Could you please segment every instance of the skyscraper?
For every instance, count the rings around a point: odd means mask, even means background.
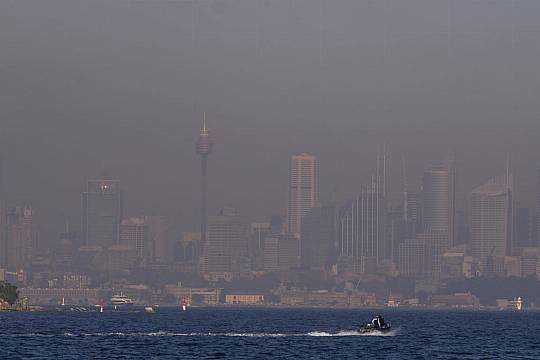
[[[423,207],[422,212],[424,229],[448,233],[448,238],[446,246],[449,248],[453,245],[455,210],[455,171],[453,162],[443,164],[431,164],[424,172],[422,184],[423,185],[422,202]]]
[[[535,232],[533,236],[534,241],[533,242],[539,246],[540,246],[540,168],[538,168],[537,173],[537,189],[536,198],[536,227]]]
[[[212,151],[213,145],[206,122],[206,116],[204,112],[203,117],[203,122],[196,145],[196,152],[201,158],[201,221],[200,219],[201,227],[201,239],[204,245],[207,237],[207,204],[207,160]]]
[[[301,230],[301,220],[312,208],[316,206],[318,199],[318,163],[316,157],[305,153],[292,156],[290,160],[289,178],[288,199],[287,222],[288,232],[300,238]]]
[[[7,216],[7,212],[4,195],[4,170],[3,155],[4,155],[1,151],[2,149],[0,148],[0,268],[3,268],[7,266],[7,226],[6,222]]]
[[[33,209],[29,206],[17,207],[9,209],[7,216],[7,225],[8,229],[7,234],[7,270],[18,271],[25,268],[31,262],[35,248],[35,233],[33,225],[33,218],[34,214]]]
[[[123,214],[123,197],[119,180],[114,180],[103,177],[101,180],[90,180],[87,184],[87,191],[82,194],[82,235],[83,245],[98,246],[105,248],[118,244],[120,232],[120,226]]]
[[[515,208],[514,235],[514,247],[527,247],[536,246],[535,229],[536,226],[534,217],[535,215],[533,209],[525,208]]]
[[[470,241],[471,245],[471,255],[479,260],[486,273],[486,267],[492,266],[494,261],[500,260],[509,254],[512,228],[512,178],[506,175],[502,175],[491,179],[486,183],[474,189],[471,195],[471,215],[470,229],[471,237]],[[487,269],[488,272],[492,269]]]
[[[386,206],[383,195],[377,191],[378,187],[374,183],[371,187],[362,191],[361,195],[350,201],[343,207],[338,217],[338,221],[337,244],[340,263],[344,270],[360,274],[375,273],[377,264],[381,261],[386,258],[389,253],[387,248],[385,232]]]

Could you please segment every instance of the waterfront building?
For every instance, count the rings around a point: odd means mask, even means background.
[[[474,295],[470,293],[457,293],[450,295],[433,295],[430,300],[431,306],[436,307],[466,308],[475,308],[479,307],[480,303],[479,298]]]
[[[63,298],[66,304],[91,305],[102,303],[102,301],[110,296],[107,291],[104,291],[100,289],[78,288],[19,288],[19,298],[27,298],[32,305],[60,305]]]
[[[230,294],[225,294],[225,303],[228,304],[248,305],[263,304],[265,300],[263,294],[255,294],[234,293]]]
[[[223,289],[219,288],[197,288],[183,287],[179,285],[166,285],[164,291],[167,294],[171,294],[175,299],[177,303],[184,302],[192,305],[195,304],[215,305],[220,303],[220,300]]]

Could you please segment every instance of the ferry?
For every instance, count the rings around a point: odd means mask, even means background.
[[[120,294],[116,294],[111,297],[110,301],[110,305],[115,307],[115,309],[120,308],[130,307],[134,305],[134,301],[125,295],[121,293]]]
[[[182,311],[186,311],[188,307],[189,306],[190,306],[189,302],[187,298],[183,297],[180,302],[180,309],[181,307]]]

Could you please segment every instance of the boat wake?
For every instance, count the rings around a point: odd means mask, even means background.
[[[320,332],[311,332],[307,334],[307,336],[326,337],[333,337],[356,336],[372,336],[391,337],[397,335],[398,329],[386,332],[375,331],[367,333],[360,333],[354,330],[340,331],[336,333]]]
[[[67,337],[85,337],[89,336],[94,337],[178,337],[182,336],[189,337],[265,337],[269,338],[290,337],[336,337],[359,336],[381,336],[385,337],[390,336],[394,336],[397,334],[397,330],[384,333],[375,331],[370,333],[360,333],[354,330],[343,330],[334,333],[319,331],[314,331],[306,333],[267,333],[263,332],[259,333],[242,333],[238,332],[214,333],[181,333],[161,331],[144,333],[125,333],[121,332],[99,333],[82,333],[78,334],[66,332],[63,335]]]

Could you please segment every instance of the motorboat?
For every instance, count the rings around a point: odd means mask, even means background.
[[[387,323],[384,320],[382,316],[378,315],[369,323],[365,325],[360,326],[358,330],[357,331],[362,334],[369,333],[377,332],[384,333],[391,331],[391,326]]]

